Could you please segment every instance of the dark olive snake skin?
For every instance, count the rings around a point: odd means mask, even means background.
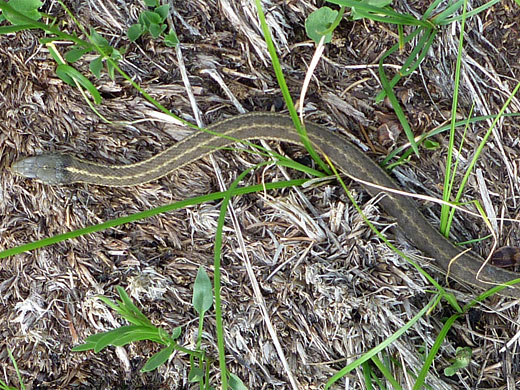
[[[135,164],[118,166],[109,166],[81,160],[67,155],[47,154],[25,158],[13,164],[11,170],[20,175],[37,179],[48,184],[57,185],[81,182],[107,186],[131,186],[153,181],[208,154],[213,153],[215,149],[232,145],[235,141],[218,135],[200,131],[147,160]],[[452,278],[476,287],[488,289],[495,285],[504,283],[520,277],[520,274],[487,264],[481,271],[477,280],[476,276],[483,262],[483,258],[472,252],[463,253],[432,226],[418,209],[414,201],[409,197],[389,193],[379,201],[387,213],[396,219],[400,228],[416,247],[434,259],[436,265]],[[307,123],[306,128],[310,141],[318,151],[329,158],[339,170],[351,176],[391,189],[399,189],[398,186],[382,168],[349,142],[319,125]],[[289,116],[271,113],[251,113],[230,118],[207,127],[218,134],[243,140],[253,140],[264,139],[300,144],[300,137],[296,132]],[[500,295],[520,299],[520,284],[502,289]],[[373,194],[379,191],[367,187],[368,192]]]

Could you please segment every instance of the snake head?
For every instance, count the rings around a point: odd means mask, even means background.
[[[13,163],[10,169],[16,174],[21,176],[38,180],[45,184],[54,185],[63,184],[67,184],[66,174],[67,176],[66,168],[70,163],[71,156],[56,154],[42,154],[44,155],[33,156],[24,158]]]

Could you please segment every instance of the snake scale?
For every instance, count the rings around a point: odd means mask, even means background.
[[[295,130],[291,119],[287,116],[271,113],[250,113],[223,120],[208,127],[213,133],[198,132],[182,141],[144,161],[129,165],[109,166],[81,160],[68,155],[50,154],[28,157],[14,163],[11,168],[13,172],[23,176],[37,179],[47,184],[60,185],[81,182],[107,186],[131,186],[153,181],[220,148],[228,146],[236,142],[221,135],[243,140],[256,140],[263,139],[300,144],[300,137]],[[432,226],[418,209],[414,201],[409,197],[389,193],[379,201],[387,213],[395,218],[400,228],[415,246],[433,259],[436,265],[452,278],[478,288],[488,289],[493,286],[518,278],[520,274],[487,264],[481,271],[477,280],[476,276],[484,260],[472,251],[464,253],[441,234]],[[347,174],[384,187],[395,189],[400,188],[383,169],[348,141],[319,125],[308,123],[306,127],[309,139],[318,152],[329,157],[338,169]],[[520,299],[520,285],[517,284],[502,290],[499,295]],[[379,191],[367,186],[367,191],[373,195]]]

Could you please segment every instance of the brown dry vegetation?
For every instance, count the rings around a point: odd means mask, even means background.
[[[241,231],[227,224],[223,260],[223,304],[228,365],[251,390],[292,388],[252,291],[238,240],[243,238],[270,317],[294,380],[301,389],[318,389],[341,367],[387,338],[415,315],[430,300],[429,286],[415,270],[375,238],[335,182],[313,188],[264,193],[233,199]],[[218,203],[211,203],[185,209],[1,260],[0,279],[0,357],[1,379],[17,382],[5,348],[12,349],[27,386],[34,389],[187,389],[187,357],[179,353],[154,373],[142,374],[138,370],[159,346],[144,342],[99,353],[73,353],[69,350],[89,335],[117,327],[122,321],[93,297],[98,293],[114,297],[114,286],[122,285],[154,323],[167,329],[183,326],[182,345],[193,346],[197,317],[191,306],[191,290],[199,264],[211,274]],[[213,165],[207,158],[154,183],[124,189],[87,186],[52,187],[16,177],[5,169],[18,157],[55,149],[101,162],[135,162],[155,154],[187,133],[155,114],[155,109],[120,77],[114,83],[105,75],[95,82],[105,99],[97,110],[112,121],[144,121],[128,126],[105,125],[90,109],[78,92],[58,79],[49,53],[38,41],[42,32],[22,32],[0,37],[0,250],[182,199],[219,190]],[[116,47],[129,47],[120,66],[150,94],[175,113],[193,122],[199,114],[203,125],[244,111],[283,110],[283,103],[256,18],[253,1],[207,0],[172,1],[173,19],[181,42],[180,53],[148,38],[129,45],[125,33],[142,8],[141,2],[66,2],[84,26],[94,28]],[[374,63],[397,40],[394,26],[344,19],[319,64],[305,102],[306,117],[357,139],[376,159],[393,146],[380,143],[381,126],[396,121],[389,107],[372,102],[380,88]],[[491,388],[514,389],[520,387],[519,314],[516,301],[494,297],[457,323],[449,333],[427,381],[434,389]],[[468,21],[459,114],[467,115],[473,102],[478,116],[498,111],[519,78],[520,10],[509,0]],[[415,133],[419,134],[446,120],[451,106],[458,31],[444,27],[420,70],[397,86]],[[498,216],[518,217],[519,121],[505,119],[497,129],[478,166],[484,177],[480,184],[474,177],[467,190],[468,199],[486,191]],[[290,91],[296,98],[315,47],[304,33],[304,19],[321,1],[264,1]],[[405,389],[421,365],[421,350],[430,348],[451,309],[444,302],[386,351],[395,361],[392,370]],[[395,176],[407,189],[440,197],[446,137],[438,136],[441,147],[398,169]],[[258,159],[249,155],[220,151],[214,156],[225,184]],[[350,187],[370,219],[382,230],[392,223],[356,183]],[[457,346],[470,346],[474,353],[471,364],[457,376],[446,378],[443,373]],[[461,241],[486,235],[484,223],[460,214],[455,222],[455,233]],[[488,124],[471,126],[460,163],[468,162]],[[518,243],[517,224],[498,223],[501,246]],[[205,321],[204,347],[210,355],[217,356],[213,316]],[[49,1],[43,10],[58,17],[58,27],[72,29],[73,24],[57,3]],[[277,168],[249,176],[248,184],[284,179]],[[398,2],[395,9],[420,15],[429,4]],[[363,389],[362,371],[355,371],[340,388]],[[385,233],[410,254],[418,255],[393,227]],[[476,292],[450,281],[455,295],[466,303]],[[444,283],[444,277],[431,266],[429,259],[417,257],[420,264]],[[425,212],[435,222],[438,208],[425,204]],[[402,64],[405,54],[392,57],[387,64]],[[89,62],[81,60],[76,67],[87,75]],[[295,157],[302,151],[272,145]],[[183,66],[191,85],[187,87],[180,76]],[[475,250],[484,252],[491,245],[487,241]],[[218,369],[212,368],[214,384],[218,385]],[[520,104],[514,99],[510,110],[518,111]],[[238,103],[233,105],[225,85]],[[187,99],[192,93],[195,105]]]

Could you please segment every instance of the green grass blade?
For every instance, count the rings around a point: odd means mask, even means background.
[[[388,155],[381,163],[382,166],[386,166],[389,162],[391,160],[401,153],[404,154],[394,163],[397,165],[408,158],[413,152],[409,150],[405,150],[410,146],[406,145],[395,149],[390,153]],[[451,124],[443,125],[429,131],[429,132],[421,134],[416,141],[418,144],[431,137],[444,132],[451,128]],[[455,122],[455,127],[465,126],[465,125],[496,118],[498,115],[488,115],[486,116],[478,116],[471,118]],[[516,117],[520,116],[520,113],[506,113],[502,116],[507,117]]]
[[[224,336],[224,330],[222,314],[221,287],[221,256],[225,218],[230,200],[236,194],[238,183],[255,167],[252,167],[239,175],[233,182],[228,190],[224,192],[224,198],[220,210],[215,238],[214,251],[214,279],[215,319],[217,335],[217,343],[219,354],[219,366],[221,374],[222,390],[227,390],[228,386],[227,370],[225,356],[226,358]]]
[[[329,389],[331,386],[345,375],[373,357],[386,348],[405,333],[409,329],[423,316],[427,313],[436,301],[436,297],[432,298],[426,306],[422,309],[409,321],[402,327],[380,344],[377,346],[371,349],[362,356],[339,371],[328,380],[325,386],[325,390]]]
[[[432,19],[432,22],[438,25],[442,25],[446,18],[447,17],[452,15],[461,8],[464,4],[464,0],[459,0],[454,3],[448,6],[448,7],[438,14]]]
[[[413,32],[405,36],[402,41],[394,45],[384,53],[382,57],[379,62],[379,65],[382,66],[385,59],[395,52],[401,50],[401,46],[403,46],[409,42],[422,32],[421,28],[416,28]],[[390,88],[392,88],[398,83],[401,78],[401,72],[408,67],[413,59],[411,55],[410,55],[405,62],[398,73],[395,75],[389,83]],[[382,101],[386,95],[384,88],[375,98],[375,102],[378,103]]]
[[[434,3],[433,1],[423,15],[422,19],[424,20],[429,19],[430,16],[437,7],[437,6],[443,2],[443,0],[435,0]]]
[[[402,388],[394,377],[391,372],[385,365],[378,357],[377,355],[376,355],[371,358],[372,362],[376,365],[383,375],[388,381],[392,386],[394,390],[402,390]]]
[[[410,143],[411,147],[416,154],[419,155],[419,150],[414,138],[415,138],[413,133],[404,113],[404,112],[390,86],[385,74],[384,69],[380,62],[379,71],[379,76],[384,89],[387,96],[399,120]]]
[[[448,332],[451,328],[454,322],[463,314],[458,313],[451,316],[446,322],[440,332],[436,338],[435,342],[427,356],[424,364],[420,371],[412,390],[419,390],[423,388],[425,380],[430,368],[434,361],[441,346],[445,339]]]
[[[378,67],[380,80],[383,87],[383,92],[376,97],[376,101],[383,98],[385,95],[388,97],[414,152],[418,155],[419,153],[417,144],[416,144],[414,135],[399,102],[392,89],[395,84],[400,80],[400,78],[413,72],[420,64],[426,55],[431,45],[436,34],[436,30],[429,28],[428,29],[420,28],[405,39],[406,43],[410,37],[422,33],[421,39],[406,60],[401,69],[393,78],[389,83],[383,65],[384,60],[391,54],[399,48],[399,43],[395,45],[390,49],[380,58]]]
[[[12,363],[14,368],[17,375],[18,380],[20,384],[20,388],[23,390],[27,389],[26,388],[23,382],[20,371],[17,364],[16,360],[14,357],[10,348],[7,348],[7,351],[10,359]],[[11,388],[14,389],[16,390],[16,388]]]
[[[32,25],[27,24],[25,25],[16,25],[4,26],[0,26],[0,35],[13,33],[21,31],[28,30],[33,28]]]
[[[150,357],[141,370],[141,372],[147,372],[152,371],[167,361],[172,354],[174,350],[174,345],[172,344],[161,350]]]
[[[474,9],[467,12],[466,14],[466,18],[469,18],[474,16],[485,11],[501,1],[502,0],[492,0]],[[454,22],[461,21],[463,18],[462,14],[458,16],[452,18],[448,18],[441,21],[437,21],[437,15],[434,19],[433,22],[440,25],[448,25]]]
[[[464,33],[466,10],[467,3],[463,2],[463,17],[460,30],[459,39],[459,43],[457,57],[455,75],[455,81],[451,113],[451,122],[449,142],[446,161],[446,169],[444,179],[443,196],[443,200],[451,200],[451,196],[452,188],[450,184],[452,183],[452,162],[455,138],[455,126],[458,102],[458,98],[460,81],[460,72],[462,60],[462,56],[464,37]],[[451,216],[454,215],[454,210],[444,205],[441,206],[440,227],[441,233],[448,237],[451,220]],[[460,189],[464,188],[464,184],[461,184]],[[453,171],[453,176],[456,174]]]
[[[427,28],[432,27],[431,22],[426,20],[420,20],[409,14],[401,14],[388,7],[382,8],[368,4],[368,2],[352,0],[327,0],[331,3],[350,8],[355,7],[357,13],[361,15],[366,15],[365,17],[374,21],[378,21],[391,24],[414,26],[422,26]]]
[[[10,256],[40,248],[84,235],[101,231],[128,223],[134,222],[160,214],[197,204],[221,199],[225,196],[225,192],[214,193],[188,199],[130,215],[87,227],[70,232],[58,235],[15,247],[0,252],[0,258],[4,258]],[[235,195],[240,195],[258,192],[267,189],[276,189],[285,188],[293,186],[299,186],[305,183],[308,179],[300,179],[273,183],[268,183],[241,188],[236,188]]]
[[[520,88],[520,81],[515,87],[511,94],[506,101],[493,121],[489,129],[484,136],[470,162],[463,177],[456,195],[454,201],[459,202],[461,198],[466,184],[469,180],[471,173],[475,166],[478,159],[499,119],[504,116],[505,111]],[[454,214],[454,210],[450,210],[447,226],[450,224]]]
[[[301,138],[302,143],[313,159],[324,172],[330,172],[328,166],[319,156],[312,146],[304,128],[301,124],[285,80],[279,60],[273,43],[269,28],[266,22],[265,17],[260,0],[255,0],[256,7],[261,26],[268,49],[274,70],[276,75],[277,81],[294,124]]]

